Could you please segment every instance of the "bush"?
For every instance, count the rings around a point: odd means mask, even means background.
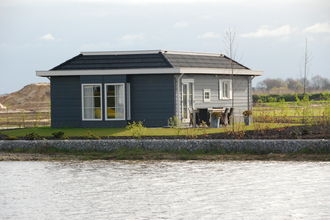
[[[52,136],[57,139],[63,139],[64,137],[64,132],[63,131],[60,131],[52,133]]]
[[[250,110],[246,110],[241,114],[244,114],[242,115],[246,117],[252,115],[252,111]]]
[[[145,128],[146,129],[141,121],[137,122],[133,121],[131,124],[130,121],[126,127],[127,129],[131,131],[132,136],[134,136],[136,138],[141,138],[145,132]]]
[[[290,94],[286,94],[280,95],[276,94],[262,95],[253,95],[253,102],[255,103],[262,102],[260,103],[275,102],[284,102],[282,101],[289,102],[293,102],[299,100],[297,99],[301,100],[304,98],[304,94],[303,93],[297,94],[292,94],[294,93]],[[330,100],[330,92],[323,92],[321,93],[316,93],[310,94],[306,93],[306,96],[307,94],[309,100],[314,101],[325,101]]]
[[[219,112],[212,112],[211,116],[215,118],[219,118],[223,115]]]
[[[43,137],[38,134],[34,132],[27,134],[24,136],[24,139],[29,140],[36,140],[43,139],[41,138]]]
[[[170,117],[168,120],[168,126],[172,128],[180,127],[180,123],[181,125],[180,121],[177,116],[172,116],[174,117]]]

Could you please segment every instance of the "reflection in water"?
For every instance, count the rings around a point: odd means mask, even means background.
[[[241,219],[268,219],[272,217],[276,219],[330,219],[330,163],[304,162],[209,162],[203,161],[189,162],[168,162],[164,161],[146,162],[124,162],[0,162],[0,219],[139,219],[153,219],[157,218],[170,219]]]

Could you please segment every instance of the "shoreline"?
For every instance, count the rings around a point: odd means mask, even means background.
[[[280,153],[258,154],[237,153],[221,154],[204,154],[192,152],[189,153],[185,152],[169,152],[147,151],[142,151],[138,153],[134,152],[127,152],[123,153],[119,152],[76,152],[66,153],[62,152],[50,153],[39,153],[17,152],[0,152],[0,162],[5,161],[87,161],[102,160],[109,161],[132,160],[142,161],[159,160],[177,161],[194,160],[219,161],[309,161],[322,162],[330,161],[330,153],[322,154],[291,153]]]
[[[215,140],[189,139],[181,140],[165,139],[161,140],[155,139],[125,139],[120,140],[22,140],[0,141],[0,161],[37,161],[76,160],[181,160],[242,160],[240,161],[253,160],[300,161],[330,161],[330,140],[319,139],[309,140],[265,140],[239,140],[219,139]]]

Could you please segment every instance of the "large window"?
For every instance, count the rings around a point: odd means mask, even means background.
[[[232,99],[232,81],[230,80],[219,80],[219,90],[220,94],[219,95],[220,99]]]
[[[105,84],[106,98],[106,119],[109,120],[125,120],[125,84],[123,83],[116,83],[112,84]]]
[[[82,84],[82,119],[85,120],[102,120],[102,88],[101,84]]]

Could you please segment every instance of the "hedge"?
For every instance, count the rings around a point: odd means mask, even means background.
[[[304,95],[303,93],[298,93],[300,94],[284,94],[278,95],[280,94],[259,95],[253,95],[253,101],[254,103],[261,102],[263,103],[268,102],[282,102],[280,101],[291,102],[296,101],[296,97],[298,97],[300,100],[303,99]],[[309,100],[316,101],[326,100],[330,100],[330,92],[323,92],[321,93],[306,93],[306,94],[309,98]]]

